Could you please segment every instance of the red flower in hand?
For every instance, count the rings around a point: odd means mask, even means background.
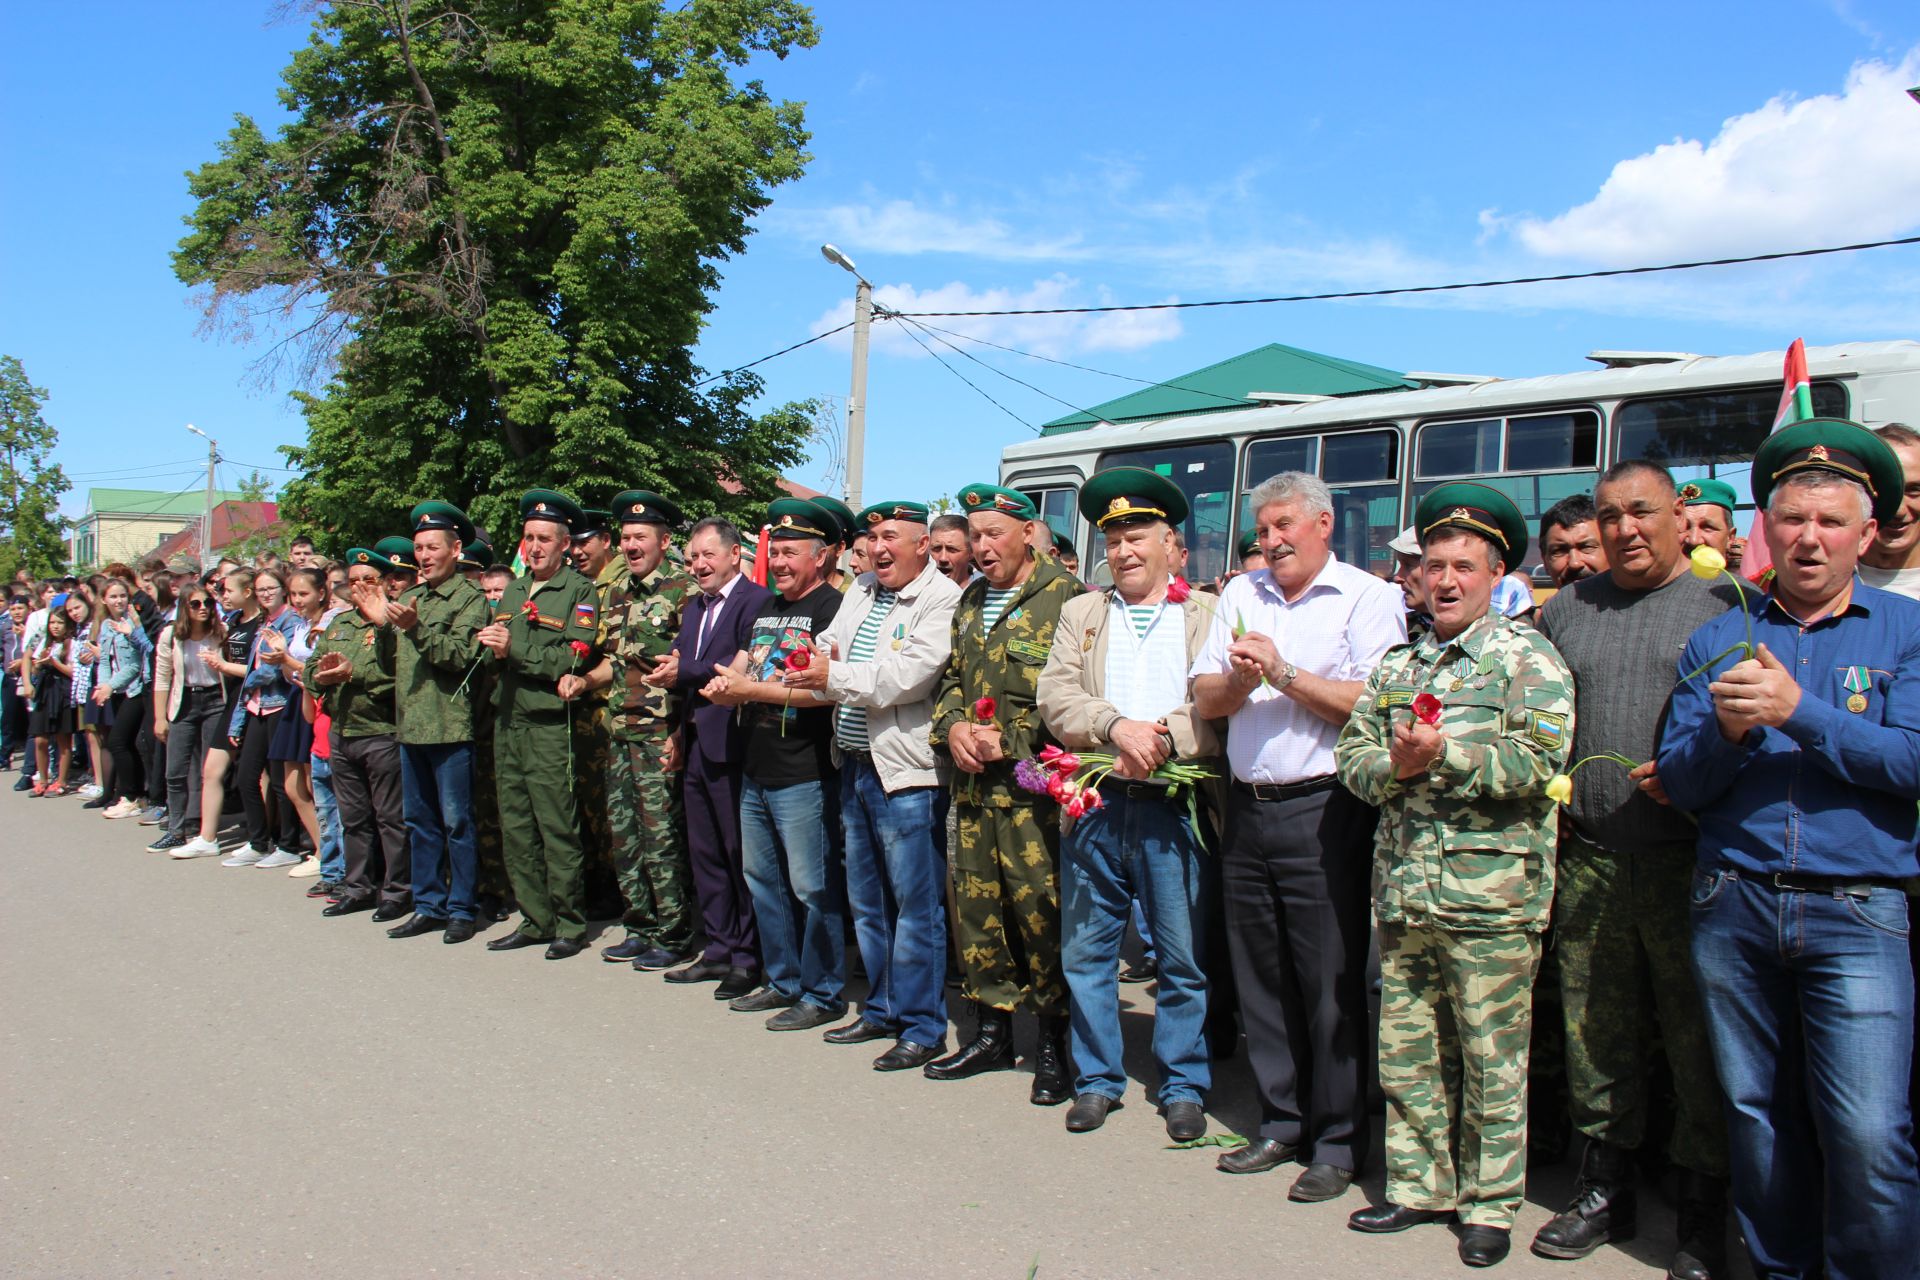
[[[983,696],[973,704],[973,711],[976,719],[979,723],[988,724],[992,722],[997,709],[997,704],[991,696]]]
[[[1192,590],[1191,584],[1182,576],[1176,575],[1168,587],[1166,594],[1166,598],[1169,602],[1177,604],[1183,603],[1190,595]]]
[[[529,623],[536,624],[540,621],[540,615],[536,603],[529,599],[523,604],[522,611]]]
[[[787,656],[784,663],[787,669],[793,671],[803,671],[809,667],[811,658],[810,652],[805,649],[796,649]]]
[[[580,640],[573,640],[569,646],[577,658],[584,659],[590,654],[591,648],[589,644]]]
[[[1441,717],[1442,705],[1439,699],[1430,693],[1421,693],[1413,700],[1412,709],[1415,716],[1422,724],[1437,725]]]

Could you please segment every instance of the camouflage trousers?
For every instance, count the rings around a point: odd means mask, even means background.
[[[1524,1196],[1527,1143],[1527,1084],[1532,984],[1542,944],[1538,934],[1518,932],[1466,933],[1385,921],[1379,925],[1382,976],[1378,1072],[1387,1103],[1385,1146],[1388,1201],[1411,1208],[1458,1211],[1462,1223],[1510,1229]]]
[[[611,758],[610,719],[604,703],[580,702],[572,711],[572,762],[575,778],[575,790],[580,813],[581,837],[589,876],[595,875],[595,868],[611,869],[613,845],[608,816],[608,772]]]
[[[694,903],[681,788],[678,776],[666,771],[667,736],[612,740],[607,786],[614,867],[625,906],[623,921],[628,934],[648,946],[684,955],[692,946]]]
[[[1069,1010],[1061,963],[1061,918],[1057,868],[1060,831],[1055,808],[1021,805],[1000,809],[955,801],[951,873],[958,918],[956,941],[965,997],[1006,1012],[1023,1008],[1043,1016],[1065,1016]]]
[[[1715,1177],[1727,1177],[1729,1165],[1723,1103],[1691,960],[1690,896],[1696,856],[1690,846],[1665,846],[1628,853],[1609,853],[1571,835],[1562,840],[1554,912],[1565,1022],[1568,1078],[1575,1126],[1586,1136],[1628,1149],[1641,1147],[1649,1113],[1650,1060],[1656,1039],[1664,1046],[1677,1107],[1667,1155],[1679,1167]]]

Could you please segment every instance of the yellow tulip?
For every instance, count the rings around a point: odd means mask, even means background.
[[[1545,795],[1556,804],[1567,805],[1572,798],[1573,786],[1572,778],[1566,774],[1558,774],[1551,778],[1545,787]]]
[[[1694,548],[1690,554],[1691,572],[1698,578],[1710,581],[1724,573],[1727,567],[1727,561],[1722,553],[1710,546],[1702,545]]]

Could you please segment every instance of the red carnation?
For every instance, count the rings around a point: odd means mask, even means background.
[[[796,649],[787,656],[784,663],[787,669],[793,671],[804,671],[810,666],[810,652],[805,649]]]
[[[1441,716],[1442,704],[1438,698],[1429,693],[1421,693],[1414,700],[1412,706],[1413,713],[1420,722],[1429,725],[1438,725]]]
[[[1169,602],[1177,604],[1183,603],[1190,595],[1192,590],[1191,584],[1182,576],[1176,575],[1168,587],[1166,594],[1166,598]]]
[[[583,641],[579,640],[573,640],[569,646],[576,656],[583,659],[587,657],[591,650],[590,645]]]
[[[540,615],[536,603],[529,599],[523,605],[522,612],[530,623],[537,624],[540,620]]]
[[[980,724],[991,724],[998,708],[995,699],[990,696],[982,696],[973,705],[973,711],[976,719]]]

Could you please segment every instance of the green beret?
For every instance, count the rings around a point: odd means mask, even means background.
[[[1858,423],[1843,420],[1815,418],[1791,424],[1768,436],[1755,452],[1751,475],[1754,500],[1764,510],[1778,480],[1801,470],[1824,470],[1861,483],[1870,494],[1874,519],[1885,521],[1898,514],[1906,481],[1901,463],[1886,442]]]
[[[520,502],[520,513],[523,523],[530,520],[542,520],[562,525],[571,531],[587,526],[586,516],[575,501],[563,493],[548,489],[532,489],[525,493]]]
[[[427,501],[414,506],[410,514],[411,527],[415,533],[425,530],[445,530],[451,532],[463,544],[473,542],[477,536],[475,526],[463,511],[449,503],[438,501]]]
[[[1101,470],[1084,483],[1077,504],[1083,517],[1103,529],[1112,522],[1138,518],[1154,518],[1178,526],[1188,517],[1189,505],[1184,493],[1169,479],[1154,471],[1136,467],[1117,467]]]
[[[850,541],[854,531],[862,526],[849,506],[840,500],[826,494],[807,500],[831,519],[833,526],[827,533],[827,541],[845,544]]]
[[[891,520],[905,521],[925,525],[930,523],[931,515],[927,505],[919,502],[904,501],[900,502],[886,502],[869,505],[858,514],[856,527],[864,529]]]
[[[379,539],[373,549],[379,567],[386,573],[409,574],[416,573],[418,568],[414,556],[412,538],[403,536],[393,536]]]
[[[963,513],[969,515],[982,512],[995,511],[1016,519],[1033,520],[1040,518],[1031,498],[1018,491],[989,484],[973,484],[960,489],[958,496]]]
[[[837,523],[830,514],[811,501],[794,498],[782,498],[770,504],[767,511],[767,521],[772,539],[816,538],[826,542],[838,541]]]
[[[1237,550],[1238,558],[1243,561],[1260,550],[1259,541],[1257,530],[1250,530],[1242,535],[1237,544]]]
[[[592,508],[581,508],[581,522],[572,527],[571,539],[578,541],[597,534],[605,534],[611,537],[612,525],[612,514],[609,510]]]
[[[612,517],[616,524],[642,523],[659,525],[671,529],[676,528],[684,522],[684,515],[674,504],[649,491],[630,490],[618,494],[612,501]]]
[[[1052,544],[1057,554],[1063,556],[1071,555],[1077,557],[1077,550],[1071,538],[1063,532],[1055,531],[1052,534]]]
[[[1423,547],[1436,530],[1460,529],[1475,533],[1492,542],[1509,570],[1516,568],[1528,544],[1527,524],[1518,508],[1508,496],[1485,485],[1467,482],[1453,482],[1438,486],[1421,499],[1416,510],[1414,523]]]
[[[1731,513],[1737,505],[1736,493],[1731,485],[1718,479],[1703,479],[1685,483],[1679,487],[1678,494],[1684,504],[1699,504],[1720,506]]]
[[[491,545],[476,536],[472,541],[464,542],[458,564],[462,568],[486,569],[491,566],[495,554]]]

